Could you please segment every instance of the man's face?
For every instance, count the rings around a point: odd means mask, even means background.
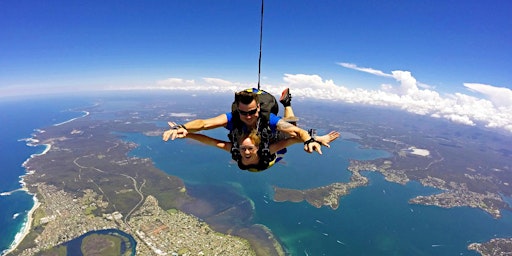
[[[244,139],[241,143],[240,148],[240,152],[242,156],[241,162],[245,165],[253,165],[258,163],[259,159],[259,157],[257,153],[258,149],[258,146],[254,145],[254,143],[249,137]]]
[[[259,115],[260,108],[258,104],[257,104],[255,100],[254,100],[249,104],[244,104],[240,102],[238,104],[238,110],[241,121],[245,123],[248,127],[254,127],[256,126]]]

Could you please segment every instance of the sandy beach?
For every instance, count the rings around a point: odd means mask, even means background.
[[[2,251],[3,255],[6,255],[16,249],[16,248],[26,236],[30,231],[33,219],[33,214],[35,211],[41,204],[38,200],[36,196],[34,195],[33,197],[34,203],[33,207],[30,209],[23,224],[21,229],[20,230],[16,235],[14,240],[8,249],[3,252]]]
[[[20,244],[30,231],[32,225],[33,219],[33,215],[35,211],[41,204],[37,198],[35,194],[33,197],[34,205],[28,212],[24,222],[20,230],[15,236],[14,240],[11,244],[8,249],[1,252],[0,251],[1,255],[5,255],[11,252],[16,249],[19,244]],[[26,160],[22,163],[22,167],[26,168],[26,173],[20,176],[20,180],[21,188],[13,191],[5,192],[0,195],[4,196],[9,195],[16,191],[22,190],[28,192],[25,181],[23,180],[24,176],[32,174],[35,170],[30,170],[26,167],[29,160],[35,157],[44,155],[51,150],[52,144],[39,144],[39,140],[35,139],[34,136],[31,138],[21,139],[22,141],[26,141],[28,146],[36,147],[37,146],[45,146],[45,149],[40,153],[33,154]],[[54,125],[55,126],[61,125],[70,122],[74,120],[88,116],[90,113],[87,111],[82,111],[83,115]],[[37,128],[35,132],[44,133],[45,131]]]
[[[0,254],[5,255],[16,249],[16,248],[27,235],[30,231],[33,219],[33,214],[35,211],[41,204],[37,199],[37,197],[33,194],[33,199],[34,203],[33,207],[28,212],[22,227],[16,235],[14,239],[9,248]],[[51,150],[52,144],[39,144],[38,145],[39,141],[33,137],[21,140],[26,141],[28,146],[36,147],[37,146],[45,146],[45,149],[40,153],[32,154],[28,159],[23,162],[22,166],[26,169],[26,173],[20,177],[21,188],[13,191],[7,192],[2,193],[2,196],[11,194],[15,191],[22,190],[29,192],[23,179],[24,176],[32,174],[35,170],[30,170],[27,168],[27,164],[31,158],[44,155]],[[55,126],[61,125],[70,122],[79,118],[85,117],[91,114],[87,111],[82,111],[83,115],[54,125]],[[37,132],[41,133],[45,132],[44,130],[36,129]]]
[[[26,236],[30,231],[33,219],[33,214],[37,208],[41,205],[36,196],[37,195],[33,195],[33,199],[34,203],[33,207],[29,210],[26,217],[21,229],[19,231],[15,236],[14,240],[11,244],[8,249],[2,252],[2,255],[6,255],[16,249],[16,248]],[[2,193],[8,195],[16,191],[22,190],[28,192],[25,181],[23,180],[24,176],[29,175],[35,171],[27,169],[27,164],[30,159],[36,156],[40,156],[46,154],[51,148],[51,144],[44,144],[45,148],[43,152],[36,154],[32,154],[28,159],[23,162],[22,166],[25,167],[26,171],[25,175],[20,176],[20,180],[21,188],[10,192]],[[29,139],[25,141],[28,141],[27,145],[32,146],[41,146],[38,144],[36,144],[38,141],[34,139]]]
[[[58,126],[74,121],[74,120],[88,116],[91,113],[87,111],[82,111],[82,113],[85,113],[82,116],[74,118],[71,119],[60,123],[55,124],[52,126]]]

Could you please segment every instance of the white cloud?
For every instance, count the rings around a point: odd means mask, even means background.
[[[323,81],[321,77],[317,75],[313,75],[297,74],[296,75],[290,74],[285,74],[283,80],[289,85],[293,88],[303,89],[306,88],[320,89],[337,87],[336,86],[332,80]]]
[[[470,118],[470,117],[463,115],[452,114],[448,114],[443,116],[445,118],[452,121],[463,124],[468,125],[474,126],[475,125],[473,121]]]
[[[174,112],[169,115],[172,117],[192,117],[196,116],[195,114],[191,113],[174,113]]]
[[[157,84],[161,86],[170,86],[188,84],[193,84],[196,82],[193,80],[187,80],[180,78],[168,78],[163,80],[157,81]]]
[[[400,85],[396,88],[389,84],[381,85],[381,90],[368,92],[376,97],[371,97],[372,101],[366,101],[367,104],[399,107],[410,112],[440,118],[444,118],[456,122],[468,125],[484,124],[486,127],[499,128],[512,132],[512,90],[505,88],[482,84],[470,83],[465,83],[464,86],[472,91],[485,95],[486,99],[479,98],[460,93],[449,95],[442,97],[437,92],[432,90],[432,86],[420,83],[415,79],[409,71],[393,71],[389,74],[369,68],[361,68],[354,64],[340,63],[341,66],[355,70],[364,72],[384,77],[393,77]]]
[[[358,67],[357,65],[350,63],[337,63],[341,66],[359,71],[360,71],[368,73],[375,75],[386,77],[392,77],[392,75],[388,74],[385,73],[379,70],[371,69],[373,68],[368,68]]]
[[[497,87],[490,85],[471,83],[464,83],[465,88],[485,96],[481,98],[462,93],[442,95],[432,89],[434,87],[419,83],[410,71],[395,70],[389,74],[370,68],[361,68],[349,63],[340,63],[341,66],[355,70],[387,78],[393,78],[396,84],[391,83],[383,84],[375,90],[356,88],[348,88],[344,86],[335,84],[334,80],[324,80],[320,75],[296,74],[284,74],[283,83],[278,85],[261,84],[262,88],[272,94],[278,96],[283,89],[287,87],[292,89],[294,97],[301,97],[340,101],[397,108],[410,112],[435,118],[443,118],[455,122],[467,125],[482,125],[486,127],[506,130],[512,133],[512,90],[505,88]],[[252,87],[256,87],[256,84],[247,84],[234,82],[216,78],[203,78],[200,83],[193,80],[187,80],[176,78],[171,78],[157,82],[158,88],[177,90],[203,90],[207,89],[214,92],[233,92]]]
[[[469,90],[480,93],[484,95],[494,104],[498,107],[508,107],[512,106],[512,90],[507,88],[499,87],[495,87],[490,85],[475,83],[464,83],[464,86],[468,88]]]
[[[238,83],[233,82],[218,78],[202,78],[200,82],[196,82],[195,80],[187,80],[180,78],[169,78],[157,81],[156,86],[148,86],[141,88],[133,88],[136,89],[152,89],[175,90],[184,90],[191,91],[204,90],[208,90],[214,92],[235,92],[241,90],[245,87]]]
[[[399,95],[406,95],[413,94],[417,92],[418,92],[417,82],[416,80],[409,71],[402,71],[398,70],[396,71],[392,71],[392,77],[396,79],[401,85],[398,90]]]
[[[223,79],[215,78],[203,78],[204,81],[208,84],[214,85],[222,87],[230,87],[234,85],[234,83]]]
[[[176,87],[181,88],[194,87],[195,85],[195,81],[193,80],[187,80],[180,78],[168,78],[166,79],[157,81],[156,83],[161,89],[176,88]]]

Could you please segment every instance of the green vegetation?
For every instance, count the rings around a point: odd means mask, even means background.
[[[118,236],[97,234],[92,234],[83,238],[81,246],[81,251],[83,255],[121,255],[121,240]]]
[[[30,231],[22,241],[16,248],[13,253],[18,253],[28,248],[32,248],[32,247],[36,246],[35,240],[36,240],[39,235],[43,232],[43,229],[44,225],[41,225],[36,227],[32,226]]]
[[[33,214],[33,221],[32,225],[35,226],[33,227],[41,225],[41,219],[46,216],[46,215],[42,209],[40,208],[39,208],[35,210]]]
[[[177,209],[173,208],[169,209],[166,211],[166,212],[170,214],[175,214],[179,211]]]
[[[55,246],[57,247],[53,247],[47,250],[42,251],[34,255],[39,256],[66,256],[67,254],[67,247],[65,246]]]
[[[90,215],[93,214],[93,210],[94,211],[98,208],[94,205],[88,205],[84,211],[84,212],[86,215]]]

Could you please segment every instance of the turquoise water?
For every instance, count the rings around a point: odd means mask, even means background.
[[[363,172],[369,178],[371,183],[366,187],[360,187],[341,199],[339,208],[335,210],[326,207],[316,208],[306,203],[276,202],[272,201],[273,186],[302,189],[325,185],[335,182],[347,182],[351,174],[346,170],[349,159],[363,160],[385,157],[389,154],[380,150],[363,149],[355,142],[340,140],[333,143],[331,149],[325,149],[322,156],[303,153],[301,144],[290,148],[285,158],[286,162],[261,173],[251,173],[239,170],[230,162],[228,153],[187,140],[180,140],[164,143],[159,138],[133,134],[128,139],[142,145],[131,153],[141,157],[151,157],[157,166],[168,173],[181,177],[189,184],[222,184],[232,186],[240,193],[254,200],[255,210],[254,223],[260,223],[270,228],[291,255],[479,255],[466,249],[470,243],[486,241],[496,236],[512,236],[512,216],[510,212],[505,212],[502,219],[496,220],[483,211],[466,207],[447,209],[430,206],[412,205],[406,202],[415,196],[436,193],[436,189],[423,187],[418,182],[410,182],[406,186],[385,181],[379,173]],[[207,131],[207,134],[224,139],[225,131]]]

